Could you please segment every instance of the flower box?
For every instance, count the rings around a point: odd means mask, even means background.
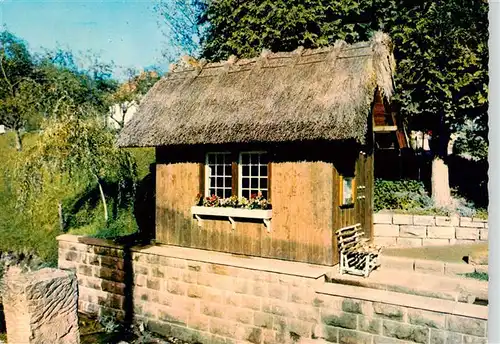
[[[272,214],[272,210],[252,209],[237,208],[225,207],[213,207],[195,206],[191,206],[191,213],[195,216],[198,221],[199,226],[202,226],[202,221],[201,216],[206,216],[227,217],[231,223],[234,230],[236,225],[234,218],[258,219],[262,219],[267,228],[268,232],[270,231],[271,222]]]

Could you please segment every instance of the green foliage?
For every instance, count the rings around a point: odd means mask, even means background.
[[[62,200],[66,229],[69,233],[107,238],[125,235],[135,232],[139,228],[133,211],[135,198],[129,197],[122,197],[120,201],[117,193],[118,185],[111,180],[104,187],[109,208],[112,214],[111,219],[106,223],[103,218],[99,194],[96,184],[90,185],[76,178],[53,178],[48,174],[44,174],[43,187],[44,192],[37,193],[37,197],[26,203],[23,208],[16,207],[20,180],[16,178],[18,174],[17,167],[21,165],[41,138],[38,134],[26,133],[24,140],[26,149],[20,153],[15,150],[15,133],[9,132],[0,136],[0,154],[4,162],[0,165],[0,223],[0,232],[2,236],[0,243],[0,252],[14,251],[29,254],[33,253],[44,261],[56,266],[58,251],[56,237],[61,234],[57,208],[58,202]],[[154,163],[154,149],[138,149],[128,151],[136,159],[138,166],[138,180],[142,180],[149,172],[150,164]],[[122,188],[122,195],[129,191]]]
[[[418,208],[427,208],[432,206],[432,200],[426,193],[423,183],[412,180],[389,181],[378,179],[375,181],[374,196],[374,210],[378,211],[386,209],[393,209],[406,210]]]
[[[210,2],[202,19],[202,23],[210,24],[203,38],[203,56],[211,60],[219,60],[228,58],[232,54],[242,57],[252,57],[257,55],[265,48],[274,51],[291,51],[300,46],[311,48],[332,44],[339,38],[351,43],[360,40],[365,40],[370,36],[373,29],[373,19],[371,15],[372,1],[366,1],[336,0],[332,1],[318,0],[296,1],[282,0],[275,1],[263,0],[240,1],[236,0],[224,0],[215,2]]]
[[[21,183],[20,198],[22,204],[38,196],[44,188],[44,176],[51,178],[60,178],[64,183],[73,180],[89,186],[97,183],[104,203],[105,199],[101,185],[105,181],[118,183],[119,191],[128,183],[134,183],[136,176],[136,165],[128,152],[118,149],[115,143],[115,136],[98,118],[81,119],[75,116],[69,116],[61,119],[47,121],[37,143],[27,153],[19,168],[19,179]],[[104,204],[105,217],[107,221],[107,205]]]
[[[29,96],[34,78],[36,78],[35,65],[33,58],[29,52],[25,42],[15,36],[6,30],[0,33],[0,123],[14,130],[19,130],[24,127],[32,109],[33,98]]]
[[[32,253],[49,263],[57,264],[57,245],[55,237],[60,234],[58,225],[57,204],[57,197],[61,197],[57,189],[59,181],[55,180],[37,200],[22,210],[16,207],[17,193],[19,182],[16,178],[16,167],[19,161],[24,158],[25,152],[17,152],[15,148],[15,138],[14,133],[8,133],[0,136],[0,155],[4,161],[0,166],[0,214],[0,232],[2,236],[0,243],[0,251],[6,252],[10,251]],[[33,145],[36,140],[36,135],[26,134],[25,143],[28,148]]]
[[[487,281],[489,280],[489,276],[488,273],[482,272],[474,272],[472,273],[465,273],[464,276],[470,278],[479,280],[483,281]]]
[[[382,30],[388,33],[394,41],[397,66],[395,82],[397,88],[395,101],[407,123],[415,128],[432,130],[436,153],[444,155],[450,132],[458,131],[468,119],[475,119],[477,125],[474,131],[474,137],[480,137],[481,147],[485,149],[487,142],[488,28],[488,3],[480,0],[447,0],[418,2],[407,0],[384,0],[368,1],[336,0],[332,1],[318,0],[297,1],[281,0],[274,1],[266,0],[222,0],[209,2],[201,22],[210,25],[203,36],[202,55],[210,60],[223,60],[233,54],[242,57],[252,57],[258,55],[264,48],[274,51],[291,51],[300,46],[312,48],[333,44],[337,39],[343,39],[349,43],[367,40],[375,30]]]

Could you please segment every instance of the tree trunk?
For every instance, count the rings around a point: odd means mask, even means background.
[[[448,167],[443,159],[436,154],[432,162],[432,176],[431,180],[432,186],[432,197],[436,206],[445,208],[451,205],[452,202],[451,193],[449,182],[449,171]]]
[[[16,129],[15,132],[16,147],[17,151],[22,151],[22,140],[21,136],[20,131]]]
[[[104,215],[105,221],[108,222],[108,211],[107,204],[103,190],[102,186],[100,182],[101,181],[98,181],[98,185],[101,197],[102,203],[103,201]]]
[[[61,232],[64,232],[64,219],[63,215],[62,204],[60,200],[58,203],[58,209],[59,221]]]

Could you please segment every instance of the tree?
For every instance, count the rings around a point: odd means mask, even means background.
[[[139,104],[142,98],[147,92],[160,78],[160,74],[154,70],[138,73],[132,69],[128,71],[129,76],[128,80],[117,88],[115,92],[109,94],[108,101],[111,107],[111,111],[110,118],[118,124],[120,130],[123,129],[128,112],[135,106]],[[118,111],[116,111],[115,105],[118,105]]]
[[[0,32],[0,123],[4,124],[7,128],[14,130],[16,134],[16,146],[17,150],[22,150],[21,131],[32,113],[34,99],[30,96],[34,81],[36,79],[35,64],[24,42],[9,32],[5,31]]]
[[[210,60],[223,60],[233,54],[243,57],[257,56],[263,48],[279,51],[291,51],[301,45],[309,49],[332,44],[336,39],[342,39],[350,43],[368,39],[375,30],[383,30],[393,38],[395,45],[394,53],[398,63],[395,78],[397,88],[395,102],[407,124],[413,127],[432,131],[435,156],[433,163],[433,196],[437,206],[448,206],[451,200],[446,161],[446,150],[451,132],[459,131],[467,120],[473,119],[477,125],[476,136],[487,142],[487,118],[488,4],[480,0],[451,0],[447,1],[377,0],[371,1],[337,0],[333,1],[319,0],[293,1],[281,0],[251,0],[247,1],[231,0],[209,2],[200,22],[209,25],[202,38],[202,56]]]
[[[203,27],[200,23],[200,18],[204,11],[206,6],[204,0],[160,0],[154,7],[155,11],[160,18],[161,22],[160,26],[164,29],[163,34],[166,40],[165,48],[163,54],[167,61],[174,62],[182,55],[186,54],[192,56],[198,56],[200,49],[200,38],[203,31]]]
[[[258,55],[264,48],[274,51],[291,51],[300,46],[307,48],[313,48],[333,44],[338,38],[351,43],[369,38],[374,28],[374,22],[371,14],[372,6],[372,1],[364,0],[359,1],[351,0],[308,0],[304,1],[292,0],[251,0],[247,1],[231,0],[222,0],[215,2],[210,2],[199,22],[208,26],[202,38],[202,55],[209,60],[220,60],[228,58],[232,54],[242,57],[252,57]]]
[[[450,206],[451,198],[447,161],[447,149],[451,133],[460,131],[470,121],[476,122],[475,135],[479,140],[468,141],[471,143],[480,141],[487,144],[487,128],[488,40],[488,5],[480,0],[454,0],[416,3],[407,1],[402,6],[390,0],[389,5],[398,10],[398,18],[388,16],[383,26],[391,33],[396,47],[395,54],[399,62],[396,77],[398,88],[395,99],[407,121],[414,128],[432,131],[432,149],[434,156],[432,167],[432,193],[436,206]],[[386,11],[382,11],[378,17],[383,19]]]
[[[103,188],[103,182],[108,179],[119,181],[136,181],[136,167],[135,162],[127,151],[118,148],[115,143],[116,138],[113,132],[108,130],[98,114],[90,108],[81,108],[74,108],[72,112],[88,112],[80,115],[67,114],[57,119],[50,119],[46,121],[37,143],[26,152],[26,156],[19,168],[19,176],[21,183],[19,198],[20,204],[24,204],[39,193],[43,191],[47,178],[62,176],[98,186],[103,206],[103,215],[106,223],[109,219],[106,198]]]

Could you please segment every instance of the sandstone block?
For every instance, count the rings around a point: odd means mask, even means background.
[[[77,269],[77,271],[78,275],[91,276],[93,276],[93,269],[91,266],[83,265],[79,265]]]
[[[124,260],[121,258],[111,257],[105,256],[101,256],[100,259],[100,265],[106,267],[114,269],[123,270],[124,268]]]
[[[407,344],[411,343],[411,342],[400,340],[399,339],[391,338],[383,336],[374,335],[373,338],[373,344]]]
[[[298,319],[290,318],[287,322],[287,326],[289,331],[299,335],[299,336],[307,338],[311,337],[312,332],[315,326],[315,324],[310,322],[306,322]]]
[[[184,296],[179,296],[173,295],[172,303],[172,307],[177,309],[181,309],[190,313],[199,313],[199,307],[200,301],[196,299],[189,298]]]
[[[158,309],[158,320],[174,324],[183,325],[186,327],[189,313],[187,311],[173,307],[160,306]]]
[[[330,326],[325,325],[321,326],[315,326],[314,333],[317,338],[323,338],[328,342],[334,343],[338,343],[338,340],[339,328],[332,327]]]
[[[400,237],[404,237],[413,238],[415,237],[420,238],[425,238],[426,236],[426,226],[418,226],[414,225],[410,226],[406,225],[402,225],[401,227],[400,225]]]
[[[193,284],[197,283],[197,276],[198,274],[196,272],[188,270],[181,270],[182,272],[181,271],[182,280],[187,283],[193,283]]]
[[[149,274],[149,270],[147,266],[142,265],[138,264],[133,264],[133,271],[135,275],[139,274],[143,275],[147,275]]]
[[[316,293],[312,290],[308,288],[290,286],[289,292],[289,296],[288,301],[290,302],[302,304],[312,304],[315,297],[316,297]]]
[[[93,276],[98,277],[107,280],[117,282],[124,282],[125,280],[125,272],[120,270],[107,268],[105,267],[96,268],[96,269]]]
[[[67,343],[80,343],[79,335],[77,310],[78,304],[77,280],[74,273],[55,269],[43,269],[38,271],[29,273],[12,273],[5,276],[5,288],[2,296],[7,330],[7,342],[12,343],[56,343],[60,344]]]
[[[433,239],[455,239],[455,227],[437,226],[429,226],[427,229],[427,237]]]
[[[164,278],[165,276],[165,271],[163,267],[159,266],[154,266],[153,268],[152,266],[151,273],[152,277],[157,278]]]
[[[486,336],[486,321],[484,320],[458,316],[452,315],[447,315],[447,327],[449,331],[456,332],[464,334],[477,336],[482,337]]]
[[[358,315],[339,311],[335,312],[331,310],[322,310],[321,319],[323,324],[330,326],[339,327],[349,329],[357,329],[357,316]]]
[[[243,342],[249,342],[255,344],[260,344],[262,341],[262,332],[263,332],[261,328],[252,327],[248,326],[242,326],[244,327],[240,327],[236,338],[239,339],[243,340]]]
[[[479,238],[479,229],[477,228],[468,228],[460,227],[456,229],[456,239],[467,240],[478,240]]]
[[[392,223],[395,224],[412,224],[413,222],[413,215],[395,214],[394,213]]]
[[[186,295],[187,291],[187,284],[180,282],[172,280],[169,280],[167,283],[167,291],[172,294],[181,295]]]
[[[276,332],[272,330],[271,330],[266,329],[262,330],[262,343],[265,344],[275,344],[276,342]]]
[[[285,301],[288,299],[288,290],[289,290],[288,286],[272,283],[273,284],[268,284],[268,294],[270,298],[273,298]],[[266,296],[262,294],[260,294],[260,295],[254,292],[255,296]],[[262,288],[266,287],[264,283]]]
[[[378,317],[393,320],[403,321],[405,314],[405,310],[404,308],[392,305],[384,304],[385,303],[374,302],[373,305],[374,314]]]
[[[237,336],[238,326],[234,323],[228,321],[224,319],[210,318],[209,321],[209,329],[211,333],[222,336],[231,338],[235,338]]]
[[[202,331],[208,331],[209,325],[209,317],[198,313],[190,313],[188,317],[188,322],[187,324],[189,328],[191,328]]]
[[[488,273],[488,265],[478,265],[474,266],[474,271],[480,273]]]
[[[393,269],[414,270],[414,259],[385,256],[383,255],[379,257],[379,259],[381,264],[384,268],[391,269]]]
[[[262,309],[264,312],[276,315],[283,316],[290,316],[294,314],[294,304],[282,302],[283,301],[272,299],[263,299],[262,302]],[[243,300],[246,298],[245,296]]]
[[[374,236],[379,237],[395,237],[399,236],[399,227],[398,225],[380,224],[374,224]]]
[[[456,239],[455,241],[455,245],[468,245],[473,244],[477,241],[473,240],[461,239]]]
[[[206,302],[202,301],[200,304],[200,310],[202,314],[212,317],[220,318],[224,318],[225,311],[224,310],[224,306],[218,304]]]
[[[415,215],[413,218],[413,224],[415,225],[434,226],[435,224],[435,217],[433,216]]]
[[[373,220],[374,224],[391,224],[392,222],[392,220],[393,214],[385,213],[376,213],[374,214],[373,215]]]
[[[161,284],[162,280],[158,278],[148,278],[146,283],[146,287],[149,289],[151,289],[159,291],[161,288]]]
[[[430,330],[428,327],[419,326],[415,326],[398,322],[390,321],[384,321],[383,326],[383,335],[389,337],[418,343],[427,344]]]
[[[398,237],[397,240],[397,246],[402,247],[418,247],[422,246],[423,242],[422,238],[408,238]]]
[[[253,296],[247,295],[240,295],[241,297],[239,300],[239,305],[244,308],[247,308],[255,310],[260,310],[262,309],[261,298]]]
[[[448,275],[454,275],[474,272],[474,266],[472,265],[467,264],[451,263],[445,263],[445,274]]]
[[[444,227],[449,226],[454,227],[458,227],[459,225],[459,217],[455,216],[450,217],[440,216],[436,216],[435,218],[435,222],[436,226],[440,226]]]
[[[358,330],[369,333],[374,334],[381,334],[382,332],[382,319],[367,317],[359,315],[358,318]]]
[[[444,274],[444,263],[439,261],[425,260],[415,260],[415,271],[418,272],[436,274]]]
[[[320,317],[320,313],[319,308],[303,305],[297,305],[293,308],[295,308],[294,313],[298,319],[309,322],[318,322]]]
[[[125,295],[125,285],[124,283],[108,281],[106,280],[102,280],[101,283],[101,289],[104,291],[115,294],[124,295]]]
[[[483,337],[469,336],[465,335],[463,338],[463,343],[466,344],[487,344],[488,342],[487,338]]]
[[[387,247],[396,246],[397,242],[396,241],[396,237],[374,237],[374,244],[383,247]]]
[[[252,324],[254,320],[254,311],[247,309],[235,307],[227,307],[226,305],[225,310],[225,318],[229,320],[244,324]]]
[[[371,344],[372,342],[372,338],[373,336],[369,334],[357,331],[343,329],[339,329],[339,334],[338,332],[339,339],[338,343],[348,344],[352,343],[361,344]]]
[[[413,325],[417,325],[424,326],[437,329],[445,329],[445,325],[446,319],[445,315],[441,313],[437,313],[423,310],[413,309],[408,309],[408,322]]]
[[[446,246],[450,244],[450,239],[425,239],[424,237],[423,242],[423,246]]]
[[[480,236],[480,240],[483,241],[487,241],[488,239],[488,229],[480,229],[479,236]]]

